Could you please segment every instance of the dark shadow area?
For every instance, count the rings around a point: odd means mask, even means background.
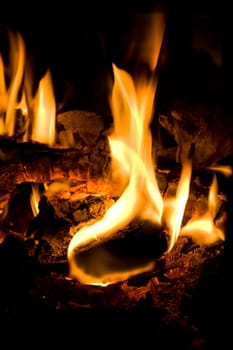
[[[109,4],[102,4],[89,1],[85,4],[65,4],[48,7],[42,4],[31,8],[26,4],[19,3],[12,7],[6,5],[2,10],[0,20],[1,49],[6,44],[5,29],[9,28],[20,32],[25,42],[28,54],[34,67],[35,85],[48,68],[52,70],[57,102],[64,102],[62,106],[66,108],[81,108],[109,112],[108,100],[112,82],[111,62],[129,70],[133,67],[134,61],[127,62],[133,32],[137,25],[135,21],[136,15],[150,15],[157,7],[167,13],[166,30],[159,65],[160,79],[159,88],[160,100],[167,104],[169,99],[184,97],[203,99],[219,98],[219,93],[225,98],[231,82],[229,75],[232,76],[230,39],[231,35],[230,20],[226,3],[219,7],[213,4],[209,6],[199,2],[183,3],[179,1],[174,4],[167,1],[150,1],[142,2],[138,1],[130,6],[123,6],[122,1]]]

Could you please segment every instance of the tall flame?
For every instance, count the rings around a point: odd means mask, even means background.
[[[180,234],[189,235],[201,243],[212,243],[219,239],[224,239],[223,232],[213,223],[216,214],[217,180],[215,176],[208,195],[208,208],[203,215],[195,216],[182,228],[183,218],[189,195],[192,172],[192,160],[187,158],[182,160],[180,178],[176,187],[176,193],[163,199],[159,189],[155,174],[156,168],[152,158],[152,136],[150,130],[150,124],[153,113],[157,83],[154,73],[158,59],[158,43],[162,43],[161,36],[155,40],[155,51],[150,49],[151,56],[147,53],[142,53],[141,58],[153,72],[150,78],[141,77],[135,81],[128,72],[112,64],[114,80],[111,98],[111,107],[114,120],[114,131],[109,138],[112,160],[112,167],[113,175],[117,174],[119,182],[125,184],[120,197],[106,212],[102,219],[92,225],[84,226],[74,234],[69,244],[67,253],[71,275],[82,283],[89,284],[106,285],[124,280],[139,273],[151,270],[155,264],[154,259],[140,265],[116,269],[110,267],[116,264],[116,257],[105,249],[95,249],[91,259],[88,253],[94,247],[99,248],[104,243],[118,236],[119,231],[135,219],[150,220],[159,231],[166,230],[170,238],[167,253],[172,249]],[[151,45],[151,39],[146,43]],[[104,268],[98,268],[101,263]]]
[[[16,121],[16,111],[18,108],[25,117],[25,132],[23,137],[23,141],[31,140],[52,146],[55,141],[55,129],[56,107],[54,94],[51,75],[49,69],[39,82],[39,86],[35,97],[32,96],[32,78],[29,67],[25,67],[26,51],[24,42],[21,35],[17,32],[9,31],[9,67],[7,71],[2,57],[0,54],[0,135],[5,135],[10,137],[14,136]],[[6,71],[8,74],[8,84],[6,84]]]
[[[4,64],[1,54],[0,56],[0,113],[1,113],[6,110],[7,106],[7,90],[5,80],[5,73]],[[1,130],[0,132],[2,133]]]
[[[90,226],[83,227],[73,236],[68,247],[68,258],[70,265],[71,274],[82,282],[90,284],[107,284],[116,282],[130,277],[141,272],[150,270],[154,266],[154,262],[150,262],[141,266],[140,268],[131,269],[120,274],[111,272],[107,269],[99,276],[86,271],[81,266],[76,263],[76,253],[85,249],[85,247],[98,244],[98,242],[109,240],[120,230],[126,226],[136,218],[140,218],[143,220],[149,220],[160,226],[163,210],[163,201],[155,176],[155,168],[152,157],[152,138],[150,130],[150,124],[153,113],[156,87],[158,82],[153,75],[148,79],[141,78],[135,82],[131,76],[127,72],[113,64],[113,69],[114,81],[111,99],[111,105],[114,122],[114,131],[109,140],[112,158],[117,166],[120,178],[125,181],[125,188],[120,197],[113,206],[109,208],[101,220]],[[146,62],[151,69],[152,61],[156,63],[160,48],[157,44],[155,52],[151,52],[153,58]],[[160,46],[162,41],[160,37]]]
[[[91,226],[84,227],[73,236],[68,248],[68,258],[71,264],[71,273],[85,283],[111,283],[117,280],[126,278],[152,268],[151,263],[147,266],[142,266],[140,270],[128,271],[121,275],[108,274],[98,277],[85,274],[80,267],[73,262],[74,254],[77,249],[82,250],[85,246],[109,239],[118,231],[128,225],[134,218],[139,217],[143,219],[148,219],[159,225],[160,225],[163,208],[163,201],[154,174],[155,170],[152,160],[152,140],[149,126],[152,114],[155,90],[155,84],[152,79],[150,82],[141,82],[135,88],[133,80],[129,74],[123,70],[118,68],[113,63],[113,71],[115,79],[112,94],[112,110],[114,118],[114,132],[109,139],[113,159],[117,160],[122,168],[122,174],[128,178],[128,184],[119,199],[106,213],[102,219]]]
[[[19,93],[22,82],[24,70],[25,58],[25,47],[24,42],[20,34],[9,31],[10,49],[10,57],[11,65],[10,63],[11,74],[9,86],[6,90],[5,78],[5,74],[2,57],[0,57],[0,91],[1,103],[0,107],[3,108],[4,113],[6,110],[5,123],[1,122],[0,132],[9,136],[13,136],[14,132],[15,122],[16,107]]]

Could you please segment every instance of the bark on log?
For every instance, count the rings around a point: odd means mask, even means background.
[[[26,142],[17,142],[13,139],[8,139],[1,136],[0,143],[0,197],[2,198],[14,189],[16,185],[25,182],[47,183],[54,180],[85,181],[89,179],[100,179],[104,177],[108,174],[110,157],[107,139],[109,124],[104,118],[92,113],[81,111],[72,111],[63,113],[57,116],[57,133],[58,143],[53,147],[49,147],[38,143]]]

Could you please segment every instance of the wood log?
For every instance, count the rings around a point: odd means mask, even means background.
[[[110,153],[107,137],[113,131],[113,121],[111,116],[101,116],[93,112],[73,110],[58,114],[56,127],[57,133],[56,144],[52,147],[33,142],[20,142],[14,139],[0,138],[0,198],[4,199],[15,187],[15,185],[24,182],[31,182],[46,183],[56,180],[83,181],[105,178],[109,175]],[[179,163],[184,156],[190,155],[192,151],[193,166],[197,169],[212,165],[233,154],[232,127],[232,119],[223,117],[221,111],[201,105],[187,105],[187,100],[178,105],[174,105],[167,115],[159,114],[159,125],[173,137],[173,147],[165,144],[163,138],[157,138],[159,129],[152,125],[153,147],[153,156],[156,163],[159,156]]]
[[[81,111],[73,111],[63,113],[57,116],[57,136],[58,142],[52,147],[34,142],[19,142],[12,138],[0,137],[0,197],[2,198],[14,189],[16,184],[27,182],[47,183],[54,180],[85,181],[89,179],[100,179],[107,176],[109,168],[110,154],[107,139],[107,133],[109,125],[104,118],[92,113]]]
[[[177,162],[181,162],[184,157],[191,157],[193,162],[194,169],[205,169],[206,167],[215,165],[233,157],[233,141],[232,137],[233,131],[232,112],[228,110],[220,105],[209,105],[198,102],[191,102],[183,99],[173,101],[166,111],[161,111],[158,119],[161,130],[160,139],[157,149],[157,156],[168,157]],[[168,138],[164,138],[163,131],[166,131],[174,142],[166,145]]]

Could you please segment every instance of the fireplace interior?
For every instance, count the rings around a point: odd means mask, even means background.
[[[7,341],[11,342],[11,334],[18,334],[18,340],[25,344],[30,338],[29,333],[35,337],[31,344],[41,341],[41,346],[46,345],[47,337],[51,338],[53,347],[62,337],[75,339],[78,345],[95,335],[95,343],[122,346],[127,339],[132,347],[142,342],[143,347],[152,346],[163,349],[172,346],[183,350],[230,348],[231,295],[232,237],[232,174],[233,159],[231,86],[233,77],[232,70],[231,34],[228,8],[208,7],[193,1],[188,5],[148,1],[143,4],[136,2],[130,11],[112,11],[110,5],[92,12],[77,5],[58,7],[56,15],[43,7],[39,7],[36,18],[21,5],[13,11],[8,8],[1,14],[0,53],[8,69],[10,63],[8,33],[20,33],[26,48],[25,72],[31,71],[33,79],[31,94],[35,96],[40,82],[49,68],[52,77],[56,111],[56,128],[55,143],[51,145],[25,138],[25,120],[22,110],[17,109],[14,135],[3,133],[0,124],[0,280],[0,313],[2,320],[2,330],[7,331]],[[84,277],[80,275],[81,281],[71,275],[67,252],[72,237],[87,226],[96,225],[121,197],[123,185],[111,173],[111,154],[108,139],[114,128],[114,119],[109,100],[114,84],[114,64],[127,72],[136,79],[140,73],[150,77],[153,71],[137,58],[148,49],[150,42],[145,40],[143,26],[156,13],[165,15],[165,25],[155,73],[158,80],[155,96],[155,106],[150,126],[152,138],[152,155],[156,163],[155,176],[163,199],[173,194],[181,177],[183,156],[192,159],[190,190],[182,221],[183,227],[196,215],[200,216],[207,210],[209,194],[214,173],[218,186],[214,221],[217,238],[203,243],[199,235],[180,234],[169,251],[170,238],[166,227],[156,225],[148,219],[131,221],[117,231],[117,237],[103,238],[102,244],[90,241],[75,258],[83,270],[99,281],[101,275],[108,276],[117,271],[117,276],[108,284],[83,283]],[[5,118],[0,65],[0,118]],[[6,86],[10,86],[9,71],[5,69]],[[143,211],[147,205],[147,199],[138,210]],[[135,268],[137,272],[131,275],[126,273]],[[153,261],[153,268],[143,269]]]

